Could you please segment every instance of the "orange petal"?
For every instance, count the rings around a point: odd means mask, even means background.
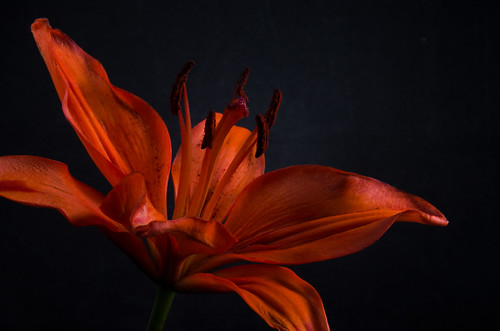
[[[303,330],[313,331],[330,330],[320,296],[312,286],[300,278],[290,270],[284,267],[264,265],[244,265],[220,270],[213,273],[196,274],[187,277],[175,284],[176,291],[187,292],[235,292],[241,296],[252,309],[256,312],[272,327],[278,330]]]
[[[150,257],[141,239],[129,233],[123,225],[106,216],[99,208],[104,199],[103,195],[92,188],[74,179],[69,173],[66,165],[59,162],[43,158],[30,156],[2,156],[0,160],[0,196],[19,202],[33,206],[54,208],[58,210],[75,226],[85,226],[96,225],[105,236],[119,247],[153,279],[158,279],[158,274]]]
[[[296,166],[268,173],[258,178],[244,190],[235,202],[224,225],[240,240],[230,251],[245,259],[271,263],[305,263],[333,258],[353,253],[366,247],[378,239],[394,221],[407,221],[437,225],[446,225],[447,221],[437,209],[422,199],[400,191],[388,185],[374,179],[321,166]]]
[[[143,176],[138,173],[132,173],[124,178],[106,197],[100,209],[107,215],[120,222],[126,228],[148,238],[151,251],[160,270],[170,268],[185,257],[194,254],[217,254],[225,251],[235,243],[236,239],[218,222],[192,218],[185,218],[167,221],[165,216],[157,211],[148,199]],[[163,273],[171,274],[171,270],[164,270]]]
[[[144,177],[139,173],[132,173],[121,180],[105,198],[100,208],[105,214],[122,224],[123,226],[132,231],[136,226],[145,225],[150,222],[160,220],[165,221],[166,217],[155,209],[149,200]]]
[[[379,239],[398,218],[404,213],[396,214],[383,211],[382,213],[376,212],[371,212],[330,217],[307,222],[269,233],[258,238],[252,243],[247,246],[239,245],[232,250],[241,259],[263,263],[292,264],[308,263],[341,257],[357,252],[369,246]]]
[[[92,225],[103,226],[114,232],[123,232],[127,230],[120,224],[109,218],[98,209],[104,198],[102,194],[90,187],[78,181],[71,176],[65,164],[55,161],[43,158],[31,156],[2,156],[0,160],[0,196],[22,203],[39,207],[47,207],[57,209],[75,226],[87,226]]]
[[[152,222],[145,226],[136,228],[139,234],[148,237],[156,237],[168,234],[173,235],[177,241],[180,253],[184,256],[195,254],[219,254],[225,251],[232,246],[238,240],[221,224],[213,220],[208,221],[199,218],[185,217],[179,219],[162,222],[160,221]]]
[[[230,182],[225,189],[214,210],[213,218],[220,221],[226,216],[231,206],[238,195],[248,184],[256,178],[264,173],[265,164],[264,157],[254,158],[255,152],[254,150],[242,163],[232,177]],[[236,155],[246,140],[250,135],[250,131],[241,127],[233,126],[225,140],[210,185],[208,192],[213,192],[215,186],[220,180]],[[192,129],[192,156],[190,196],[192,196],[197,188],[205,153],[205,149],[201,149],[204,133],[205,121],[204,120]],[[179,185],[181,166],[181,152],[179,150],[172,164],[172,178],[176,192]],[[221,120],[222,114],[216,112],[216,119],[217,123]],[[207,198],[210,198],[210,193]]]
[[[69,37],[58,30],[52,29],[46,19],[37,19],[32,26],[32,32],[50,73],[63,107],[64,114],[77,133],[93,160],[110,183],[114,186],[126,175],[135,171],[143,173],[154,205],[163,213],[166,209],[166,193],[171,155],[170,140],[167,129],[158,114],[143,100],[125,91],[115,87],[111,84],[102,65],[76,45]]]

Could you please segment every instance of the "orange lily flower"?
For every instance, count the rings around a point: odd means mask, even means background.
[[[96,226],[161,287],[149,326],[151,330],[161,328],[174,292],[235,292],[273,328],[280,330],[329,330],[328,323],[320,296],[313,287],[283,265],[301,264],[331,259],[356,252],[372,244],[397,220],[443,226],[448,222],[437,209],[423,199],[400,191],[374,179],[322,166],[310,165],[294,166],[264,174],[264,153],[267,146],[269,129],[273,126],[282,95],[276,90],[266,115],[257,115],[257,128],[252,131],[234,125],[249,114],[244,87],[249,74],[247,69],[238,80],[233,98],[222,114],[211,111],[206,120],[192,127],[186,88],[187,76],[194,63],[188,62],[178,75],[171,97],[172,112],[180,119],[182,146],[172,163],[169,133],[160,116],[143,100],[111,84],[102,65],[76,45],[68,36],[50,26],[46,19],[37,19],[32,26],[32,32],[49,71],[62,104],[63,112],[97,166],[113,188],[106,196],[72,177],[63,163],[33,156],[0,156],[0,196],[29,205],[58,209],[74,226]],[[170,172],[175,190],[175,207],[170,217],[167,212],[166,191]],[[237,261],[251,262],[236,266],[228,266]]]

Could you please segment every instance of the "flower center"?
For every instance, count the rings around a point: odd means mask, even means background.
[[[225,108],[221,120],[216,125],[216,115],[213,110],[209,113],[205,122],[205,131],[201,148],[205,150],[200,173],[196,188],[190,197],[192,157],[192,144],[190,115],[186,88],[187,76],[194,64],[191,60],[181,70],[173,87],[170,102],[173,113],[179,117],[181,137],[181,163],[179,183],[173,217],[174,219],[186,216],[208,219],[212,218],[217,203],[235,172],[241,164],[257,146],[256,158],[260,157],[266,150],[268,143],[268,135],[269,129],[274,123],[281,100],[281,92],[276,89],[268,110],[264,116],[260,115],[256,116],[257,126],[250,134],[220,178],[209,194],[209,190],[220,155],[224,145],[224,141],[235,124],[241,119],[249,115],[249,111],[247,106],[248,98],[244,92],[244,88],[249,76],[249,68],[245,70],[237,80],[233,99]],[[180,106],[183,99],[184,107]]]

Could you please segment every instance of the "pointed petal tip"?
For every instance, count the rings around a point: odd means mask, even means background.
[[[398,221],[406,221],[418,223],[435,226],[447,226],[449,222],[443,214],[437,208],[421,198],[405,193],[408,198],[415,204],[409,208],[401,213],[400,214],[400,218],[398,215]]]
[[[428,224],[438,226],[447,226],[449,222],[443,214],[439,213],[439,215],[428,215]]]

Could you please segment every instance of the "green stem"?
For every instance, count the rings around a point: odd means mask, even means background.
[[[147,331],[159,331],[163,330],[164,325],[174,297],[175,293],[174,291],[170,289],[163,286],[160,286],[157,293],[147,328]]]

